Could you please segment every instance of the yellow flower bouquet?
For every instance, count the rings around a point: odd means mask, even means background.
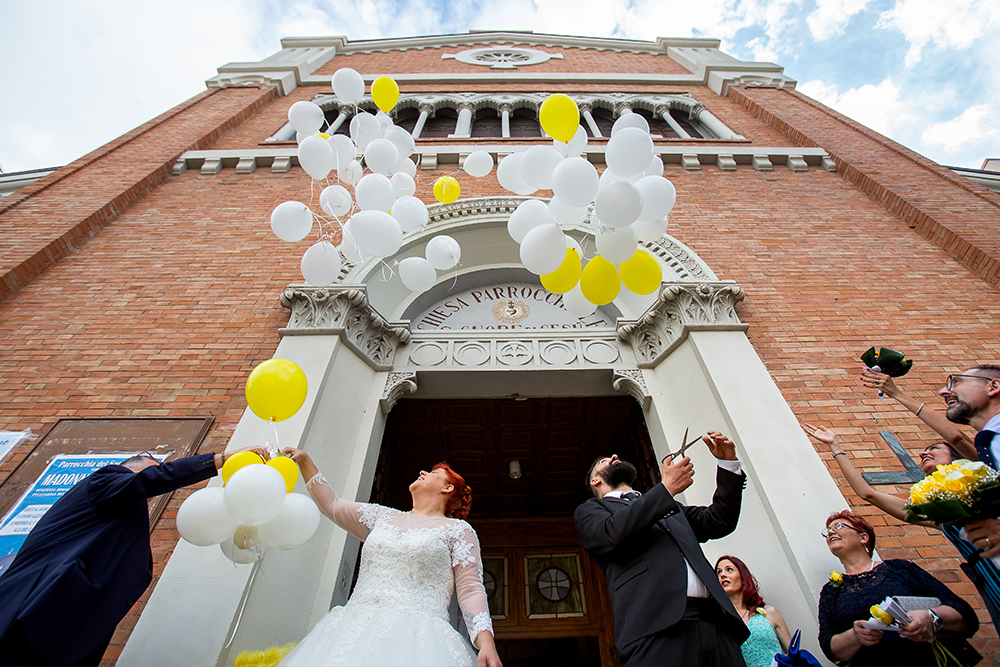
[[[910,504],[906,505],[908,521],[929,520],[939,524],[963,524],[975,518],[1000,516],[1000,475],[982,462],[959,459],[950,464],[937,466],[937,470],[912,486],[910,492]]]

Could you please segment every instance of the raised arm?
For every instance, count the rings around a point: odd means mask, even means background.
[[[866,368],[860,380],[864,386],[881,390],[887,396],[895,400],[911,411],[928,426],[941,436],[945,441],[953,447],[964,457],[974,461],[979,459],[972,439],[954,423],[949,421],[944,415],[938,412],[899,389],[892,378],[885,374]]]
[[[483,581],[483,568],[479,541],[475,532],[466,522],[459,522],[456,526],[451,545],[452,561],[457,599],[473,645],[479,649],[479,667],[502,667],[495,647],[492,622]]]
[[[337,525],[364,541],[371,531],[376,505],[348,501],[340,497],[319,471],[306,452],[291,447],[283,449],[281,453],[291,457],[299,466],[307,489],[321,511]],[[372,507],[370,511],[365,510]]]

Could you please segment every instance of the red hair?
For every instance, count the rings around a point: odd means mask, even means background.
[[[875,532],[871,524],[862,517],[849,510],[843,510],[843,511],[831,514],[828,518],[825,525],[828,527],[836,520],[840,520],[852,526],[858,533],[867,535],[870,540],[864,545],[869,556],[872,557],[875,547],[876,537]]]
[[[446,503],[445,512],[446,516],[464,520],[468,515],[472,500],[472,494],[471,489],[466,483],[464,479],[449,467],[448,463],[442,462],[433,466],[432,470],[440,469],[444,471],[447,480],[454,488]]]
[[[730,555],[724,555],[718,559],[715,566],[717,571],[720,562],[724,560],[729,560],[738,569],[742,582],[742,602],[745,609],[755,609],[759,607],[763,607],[765,603],[759,592],[759,583],[749,570],[747,566],[742,560]]]

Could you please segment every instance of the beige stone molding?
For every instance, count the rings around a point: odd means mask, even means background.
[[[613,373],[612,386],[616,391],[630,395],[638,402],[644,411],[648,409],[651,403],[652,397],[649,393],[644,380],[641,369],[620,369],[616,368]]]
[[[623,363],[627,365],[634,361],[628,349],[621,346],[614,331],[607,328],[591,330],[553,328],[549,329],[499,330],[439,330],[413,333],[404,358],[399,359],[395,370],[433,370],[466,371],[527,369],[536,370],[612,368]]]
[[[282,335],[338,335],[344,343],[376,370],[383,371],[392,370],[397,348],[410,340],[409,322],[388,322],[370,305],[365,285],[332,286],[320,288],[303,285],[287,287],[278,299],[281,305],[292,312],[287,327],[278,331]]]
[[[392,409],[398,400],[405,394],[411,394],[416,392],[417,388],[417,377],[416,372],[410,371],[405,372],[390,372],[387,377],[386,383],[380,403],[381,410],[384,414],[388,414]]]
[[[747,325],[740,322],[735,310],[735,305],[745,297],[744,291],[737,283],[730,281],[720,282],[674,283],[664,284],[661,288],[656,302],[637,320],[619,320],[617,328],[618,338],[631,344],[639,368],[653,368],[687,337],[689,331],[746,331]]]

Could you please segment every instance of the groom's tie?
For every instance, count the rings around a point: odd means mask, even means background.
[[[980,461],[984,463],[995,470],[997,469],[997,463],[993,455],[991,448],[991,444],[996,433],[989,430],[982,430],[976,434],[974,442]]]

